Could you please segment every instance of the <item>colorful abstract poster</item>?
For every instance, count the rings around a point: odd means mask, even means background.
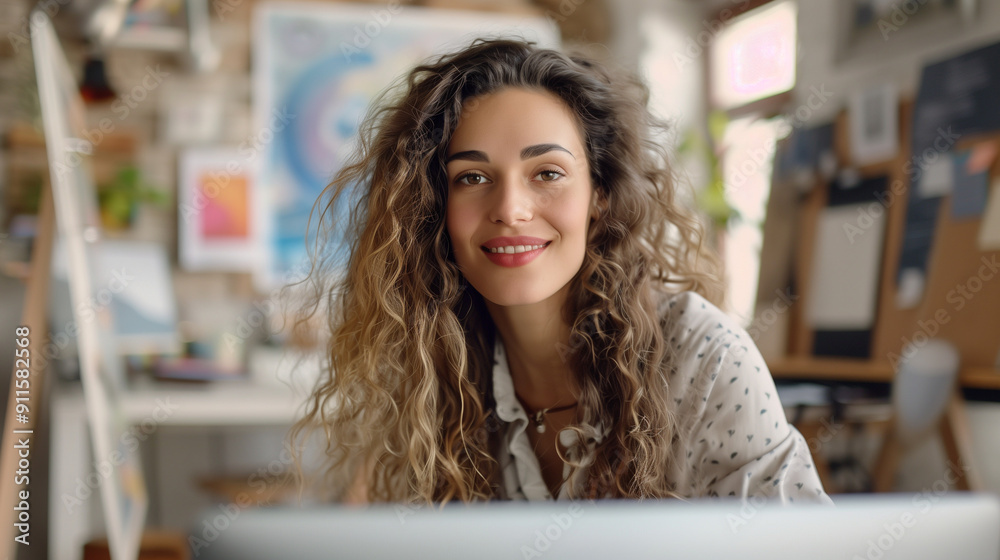
[[[246,177],[233,177],[228,188],[215,198],[209,198],[210,186],[212,179],[211,175],[204,175],[199,178],[197,187],[201,195],[207,199],[207,203],[200,216],[200,225],[202,237],[209,240],[220,239],[248,239],[250,215],[249,214],[250,202],[249,183]]]
[[[193,148],[183,152],[180,158],[178,224],[181,264],[186,270],[253,271],[259,267],[264,244],[260,222],[264,219],[250,165],[236,147]]]
[[[264,222],[267,254],[254,280],[262,292],[300,279],[308,269],[306,237],[309,216],[315,202],[351,153],[360,121],[374,98],[425,58],[459,49],[479,37],[513,37],[531,40],[544,47],[558,47],[558,30],[553,22],[543,17],[507,16],[495,13],[457,11],[403,7],[393,2],[386,4],[355,5],[336,3],[294,4],[285,3],[261,4],[255,13],[254,78],[254,131],[239,149],[256,161],[261,193],[267,210]],[[336,215],[346,215],[346,207],[333,209]]]

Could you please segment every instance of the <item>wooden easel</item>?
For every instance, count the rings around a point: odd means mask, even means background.
[[[38,360],[32,359],[29,364],[30,384],[27,406],[28,422],[22,423],[17,421],[16,377],[12,370],[0,457],[0,542],[5,543],[4,558],[11,560],[17,557],[19,543],[14,540],[16,519],[14,507],[19,503],[19,493],[27,485],[15,485],[15,479],[20,457],[14,446],[17,439],[30,438],[28,453],[29,469],[37,488],[38,482],[37,441],[34,433],[17,433],[13,431],[33,431],[40,415],[44,413],[42,405],[46,385],[45,373]],[[26,290],[26,295],[20,325],[30,328],[28,349],[32,358],[38,355],[48,334],[46,320],[53,241],[55,230],[54,208],[50,186],[46,183],[42,188],[40,210]],[[29,527],[35,528],[46,522],[45,518],[38,517],[39,505],[37,496],[33,501],[29,495]],[[11,331],[3,336],[15,336]]]

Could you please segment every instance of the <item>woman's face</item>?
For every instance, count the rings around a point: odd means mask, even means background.
[[[580,269],[584,257],[590,220],[594,215],[594,192],[582,139],[575,115],[557,96],[543,91],[508,88],[467,101],[447,151],[448,198],[446,224],[460,269],[471,285],[487,300],[501,306],[526,305],[546,300],[568,284]]]

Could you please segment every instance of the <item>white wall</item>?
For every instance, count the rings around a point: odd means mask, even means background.
[[[976,17],[966,24],[958,19],[904,20],[902,16],[885,20],[884,35],[876,34],[875,40],[855,45],[847,57],[838,54],[839,12],[846,3],[827,0],[799,0],[798,28],[800,52],[795,100],[799,103],[805,102],[814,87],[834,92],[832,100],[817,111],[813,117],[818,124],[833,117],[844,105],[845,95],[865,85],[887,81],[895,83],[903,94],[915,95],[921,70],[924,65],[1000,40],[1000,3],[995,0],[981,0]],[[906,1],[900,0],[897,4],[904,5]]]

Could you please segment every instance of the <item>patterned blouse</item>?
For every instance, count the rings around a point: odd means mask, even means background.
[[[666,380],[675,408],[677,434],[669,474],[673,490],[684,498],[713,497],[764,498],[783,502],[810,501],[831,503],[818,478],[806,440],[794,427],[789,425],[766,364],[747,332],[722,311],[695,292],[686,292],[664,299],[659,315],[665,318],[665,335],[677,358]],[[501,498],[519,500],[552,500],[552,496],[542,476],[540,466],[526,433],[530,421],[516,397],[502,342],[498,337],[495,345],[494,392],[502,432],[499,459],[502,472]],[[568,499],[570,487],[576,487],[578,496],[584,495],[585,469],[579,469],[571,480],[561,486],[557,499]],[[598,444],[607,432],[597,427],[584,426]],[[569,446],[577,434],[565,429],[558,435],[563,445]],[[567,477],[571,467],[565,465],[563,479]]]

